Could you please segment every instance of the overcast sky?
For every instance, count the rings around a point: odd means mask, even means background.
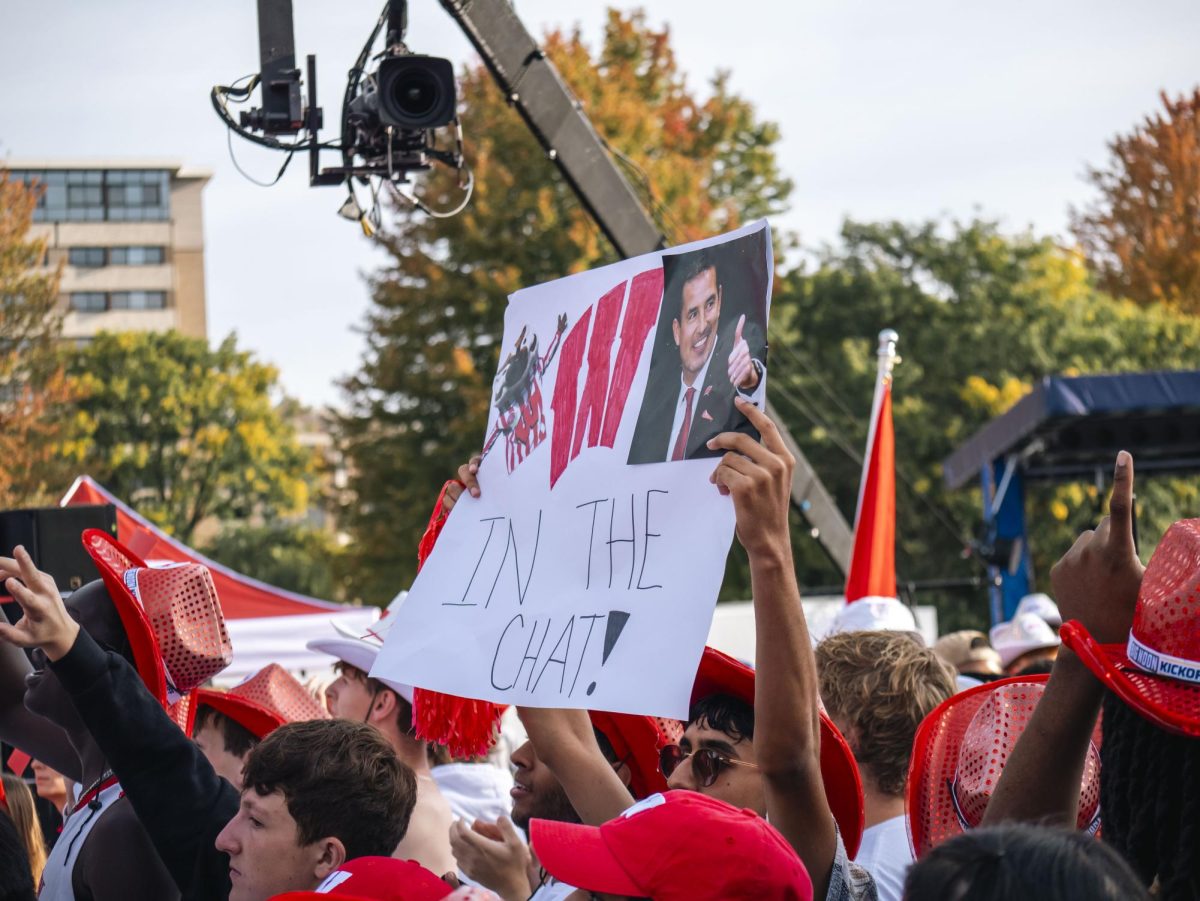
[[[800,0],[796,2],[665,0],[644,5],[653,24],[669,23],[682,67],[701,90],[717,67],[732,70],[732,86],[782,127],[781,168],[796,182],[791,211],[774,225],[797,231],[809,248],[835,240],[842,218],[919,220],[939,215],[996,217],[1009,229],[1064,234],[1068,207],[1089,199],[1084,167],[1105,161],[1105,142],[1156,108],[1159,89],[1178,94],[1199,82],[1200,4],[1192,0],[1044,0],[1001,3],[957,0]],[[241,344],[280,367],[285,390],[311,404],[337,403],[336,378],[355,369],[363,348],[359,325],[369,303],[362,277],[381,261],[355,225],[334,215],[344,196],[339,188],[310,189],[300,159],[275,188],[256,188],[232,168],[223,127],[209,106],[208,89],[258,69],[255,2],[159,0],[0,0],[0,157],[168,157],[214,172],[205,198],[209,338],[216,340],[235,330]],[[378,0],[295,0],[297,54],[315,53],[326,122],[336,122],[345,75],[382,5]],[[410,0],[409,46],[415,51],[467,61],[472,49],[435,0]],[[594,43],[605,15],[602,3],[518,0],[516,9],[534,33],[578,22]],[[233,139],[242,166],[261,180],[272,178],[282,158]]]

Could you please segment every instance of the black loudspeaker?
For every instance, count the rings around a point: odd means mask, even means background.
[[[116,508],[111,505],[87,505],[0,511],[0,555],[11,557],[16,545],[24,546],[39,569],[53,576],[59,589],[64,595],[101,576],[81,543],[81,533],[88,528],[98,528],[116,536]],[[8,595],[1,587],[0,595]]]

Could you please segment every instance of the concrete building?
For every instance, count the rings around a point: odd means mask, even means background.
[[[163,331],[174,329],[193,337],[206,337],[202,189],[212,175],[171,161],[102,159],[89,161],[13,160],[4,162],[12,178],[41,184],[43,192],[34,215],[33,236],[48,238],[47,267],[63,264],[61,284],[64,338],[82,343],[100,331]]]

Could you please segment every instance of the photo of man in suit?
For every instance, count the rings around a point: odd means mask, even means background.
[[[766,369],[765,316],[767,282],[763,232],[758,232],[726,244],[663,257],[664,295],[646,392],[635,429],[628,462],[634,464],[720,456],[706,446],[707,440],[724,431],[742,431],[758,436],[732,402],[739,393],[761,407],[764,402]]]

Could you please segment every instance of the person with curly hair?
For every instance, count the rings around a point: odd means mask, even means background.
[[[905,818],[905,797],[910,759],[915,733],[923,718],[955,692],[954,671],[911,633],[892,631],[854,631],[834,634],[822,641],[816,650],[820,694],[828,714],[845,736],[857,761],[863,784],[865,827],[856,862],[874,876],[880,901],[900,901],[905,872],[913,860]]]
[[[1103,711],[1100,780],[1101,833],[1105,842],[1122,854],[1143,883],[1160,901],[1184,901],[1200,897],[1200,591],[1200,519],[1182,520],[1169,527],[1145,568],[1136,554],[1132,523],[1133,459],[1124,450],[1117,457],[1109,514],[1095,531],[1085,531],[1051,571],[1052,589],[1063,616],[1063,649],[1056,660],[1043,697],[1006,764],[984,818],[985,825],[1008,821],[1072,823],[1078,809],[1080,776],[1099,712]]]

